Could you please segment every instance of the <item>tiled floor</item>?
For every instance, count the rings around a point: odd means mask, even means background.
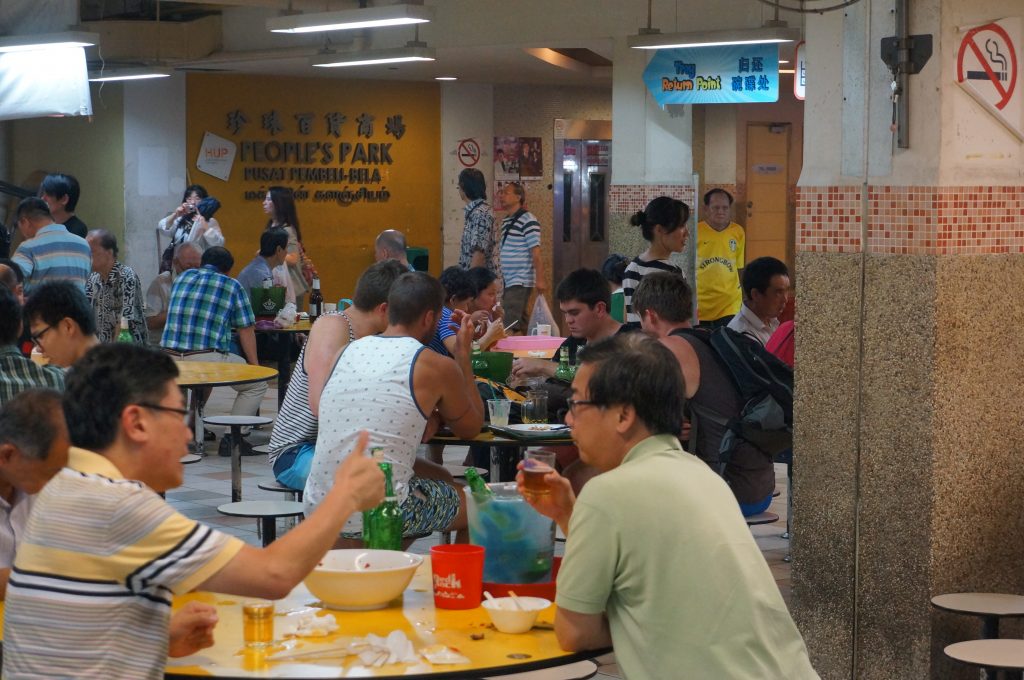
[[[217,442],[206,444],[207,456],[199,462],[186,466],[183,486],[167,493],[167,501],[185,515],[256,545],[260,544],[254,519],[224,516],[218,513],[217,506],[230,501],[230,459],[217,456]],[[785,528],[787,487],[784,466],[776,465],[777,487],[782,493],[774,499],[770,510],[780,516],[780,522],[751,528],[784,598],[788,601],[790,592],[790,565],[783,561],[789,550],[789,541],[780,537]],[[273,480],[273,474],[264,456],[242,458],[242,496],[244,500],[285,500],[284,494],[257,489],[259,483]],[[206,415],[229,414],[235,393],[228,388],[216,388],[206,407]],[[596,678],[620,678],[613,654],[598,659],[599,672]],[[276,386],[272,383],[262,404],[261,414],[272,418],[277,416]],[[410,552],[425,554],[439,539],[435,535],[414,542]],[[461,464],[465,453],[465,447],[448,447],[445,451],[445,462]],[[253,432],[249,439],[254,445],[265,444],[270,438],[270,425],[263,430]],[[280,520],[279,535],[287,529],[287,520]],[[222,428],[212,428],[220,438]],[[556,553],[560,553],[562,543],[556,545]]]

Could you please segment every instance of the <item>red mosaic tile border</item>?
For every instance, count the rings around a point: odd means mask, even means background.
[[[868,252],[884,254],[971,254],[1024,253],[1024,186],[899,187],[871,186],[868,190]],[[859,252],[861,248],[862,187],[835,187],[798,187],[796,203],[797,250],[812,252]]]
[[[612,184],[609,191],[609,209],[611,213],[624,214],[631,214],[644,208],[649,201],[656,197],[664,195],[683,201],[692,207],[693,201],[693,188],[689,185],[672,185],[662,184],[640,185],[618,185]]]

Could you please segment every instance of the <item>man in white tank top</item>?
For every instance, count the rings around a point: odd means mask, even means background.
[[[430,422],[431,430],[445,422],[457,437],[470,438],[478,434],[483,423],[483,405],[476,388],[469,357],[474,329],[468,316],[462,319],[452,358],[423,350],[435,332],[445,293],[439,282],[426,273],[405,273],[393,284],[388,299],[388,327],[384,334],[357,339],[339,352],[331,374],[319,397],[319,432],[314,456],[304,495],[307,512],[314,510],[331,488],[335,469],[345,459],[360,431],[369,431],[371,448],[383,448],[384,459],[392,464],[395,489],[405,517],[404,534],[408,536],[434,531],[466,531],[466,502],[450,474],[442,467],[415,456]],[[354,516],[345,524],[339,545],[361,536],[361,516]]]

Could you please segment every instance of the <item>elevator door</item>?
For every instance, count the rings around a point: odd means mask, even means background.
[[[608,253],[608,201],[610,181],[611,140],[606,139],[559,139],[555,141],[554,174],[553,281],[555,285],[570,272],[580,268],[599,269]],[[558,316],[557,305],[552,301],[553,312]]]

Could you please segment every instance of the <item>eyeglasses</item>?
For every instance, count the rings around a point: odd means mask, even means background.
[[[570,412],[575,416],[576,407],[589,405],[601,407],[605,405],[591,400],[583,400],[567,399],[566,403]]]
[[[36,333],[31,335],[30,339],[34,346],[42,350],[41,340],[44,335],[50,330],[54,328],[52,325],[48,325]]]
[[[175,413],[180,415],[183,417],[187,417],[190,412],[186,409],[172,407],[149,403],[139,403],[135,405],[145,408],[160,411]]]

